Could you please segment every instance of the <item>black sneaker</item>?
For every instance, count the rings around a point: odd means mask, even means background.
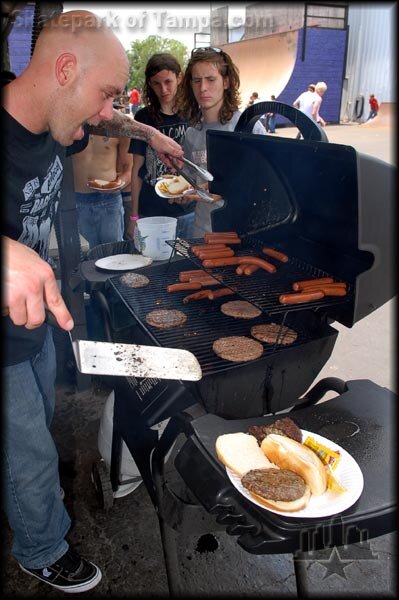
[[[20,564],[20,568],[27,573],[52,586],[67,593],[80,593],[94,588],[100,581],[102,577],[102,573],[98,567],[92,563],[82,558],[73,550],[70,548],[60,559],[50,566],[38,569],[29,569],[24,567]]]

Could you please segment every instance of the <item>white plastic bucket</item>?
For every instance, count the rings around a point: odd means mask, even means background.
[[[170,258],[173,248],[165,243],[166,240],[174,240],[176,236],[177,219],[172,217],[161,216],[157,217],[148,217],[139,219],[136,224],[134,240],[136,249],[144,256],[150,257],[155,260],[167,260]]]

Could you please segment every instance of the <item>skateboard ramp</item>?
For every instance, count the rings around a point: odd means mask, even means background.
[[[396,103],[381,103],[377,116],[362,124],[362,127],[387,127],[393,125],[393,115],[396,114]]]
[[[298,30],[259,38],[238,41],[221,47],[226,50],[239,70],[240,74],[241,110],[245,109],[253,91],[258,92],[260,100],[268,101],[273,93],[277,98],[287,84],[294,70],[297,54]]]

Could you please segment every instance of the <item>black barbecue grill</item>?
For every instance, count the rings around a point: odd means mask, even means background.
[[[237,231],[243,241],[237,253],[261,256],[261,248],[266,245],[288,254],[288,263],[276,263],[277,273],[256,272],[250,277],[238,277],[234,267],[212,268],[211,273],[236,295],[184,304],[181,299],[190,292],[167,293],[167,284],[178,282],[178,272],[203,267],[190,248],[201,240],[171,240],[175,254],[169,262],[136,270],[148,276],[151,284],[138,290],[121,286],[119,274],[108,279],[107,302],[135,322],[133,342],[188,349],[197,356],[204,376],[197,383],[116,378],[111,382],[115,390],[114,425],[111,466],[111,484],[115,491],[119,484],[119,448],[123,439],[137,464],[159,515],[171,592],[178,592],[176,556],[172,532],[184,523],[183,512],[190,509],[168,488],[163,471],[165,457],[181,432],[187,439],[175,458],[176,473],[201,510],[214,514],[219,525],[238,538],[241,545],[250,552],[262,553],[305,551],[309,549],[299,538],[300,530],[318,530],[320,519],[304,525],[294,519],[282,519],[243,500],[231,486],[221,465],[216,463],[213,448],[216,432],[246,431],[249,424],[273,421],[273,414],[295,408],[301,426],[316,433],[329,423],[331,440],[348,421],[361,424],[366,437],[347,447],[359,463],[363,449],[369,451],[372,432],[381,431],[368,474],[367,462],[361,465],[367,483],[361,500],[330,524],[333,534],[329,543],[318,538],[316,548],[345,543],[344,530],[363,518],[371,538],[393,530],[395,505],[388,469],[375,470],[389,460],[381,441],[392,422],[392,394],[369,382],[349,390],[343,382],[331,386],[340,396],[329,411],[330,401],[315,407],[329,385],[304,395],[332,353],[338,333],[331,324],[336,320],[349,327],[390,299],[396,292],[393,274],[393,170],[389,165],[356,152],[353,148],[321,142],[284,139],[238,132],[207,132],[208,168],[215,177],[210,190],[223,196],[226,205],[212,213],[213,231]],[[213,340],[229,335],[249,335],[250,326],[263,322],[276,322],[293,328],[299,335],[291,346],[264,345],[264,356],[248,363],[231,363],[217,357],[212,350]],[[278,294],[290,291],[295,280],[329,276],[348,285],[347,296],[294,305],[280,305]],[[158,308],[182,310],[188,317],[184,326],[170,330],[155,329],[146,323],[146,313]],[[232,299],[245,299],[261,309],[263,315],[248,322],[223,315],[219,305]],[[151,426],[172,417],[159,441]],[[200,492],[192,477],[197,468],[204,491]],[[375,494],[373,477],[385,489],[381,497]],[[351,543],[362,538],[352,531]]]

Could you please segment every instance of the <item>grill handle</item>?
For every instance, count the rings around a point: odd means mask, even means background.
[[[329,391],[334,391],[341,395],[349,390],[346,382],[338,378],[333,377],[329,377],[321,380],[310,389],[305,396],[303,396],[304,401],[294,406],[290,412],[298,410],[314,405]]]
[[[245,132],[250,133],[253,127],[260,116],[268,112],[272,112],[284,116],[297,127],[305,140],[328,142],[328,139],[325,133],[319,125],[302,112],[294,107],[285,103],[274,101],[259,102],[247,108],[241,115],[235,127],[235,132]]]

